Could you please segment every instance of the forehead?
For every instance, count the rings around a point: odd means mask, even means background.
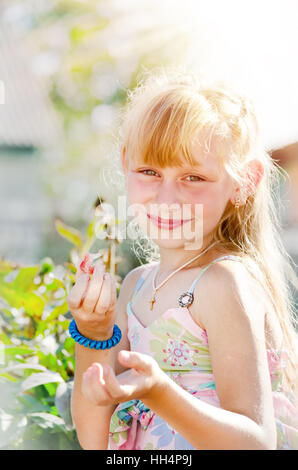
[[[209,135],[205,136],[204,134],[195,139],[191,147],[192,154],[193,158],[193,162],[192,167],[193,167],[199,170],[201,169],[205,169],[220,173],[222,170],[222,159],[220,156],[220,146],[217,138]]]
[[[132,164],[141,165],[152,165],[156,168],[162,168],[181,169],[204,171],[214,175],[218,175],[223,171],[222,160],[219,155],[220,147],[218,143],[214,137],[211,139],[201,135],[201,136],[194,140],[191,146],[191,158],[187,157],[182,150],[179,151],[178,158],[173,158],[172,163],[170,162],[166,165],[160,165],[157,158],[150,158],[150,162],[144,159],[142,155],[138,155],[133,158]]]

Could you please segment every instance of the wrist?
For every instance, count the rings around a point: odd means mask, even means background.
[[[113,326],[113,331],[112,336],[104,340],[95,340],[90,337],[85,336],[79,331],[74,318],[73,318],[69,326],[69,332],[72,338],[77,342],[85,347],[98,350],[100,349],[104,350],[105,349],[109,349],[117,345],[120,341],[122,336],[120,328],[115,324]]]
[[[141,400],[150,407],[153,407],[163,399],[172,382],[170,378],[161,370],[160,371],[158,379],[147,394],[142,397]]]
[[[108,328],[97,331],[81,328],[78,324],[77,327],[78,330],[81,335],[86,337],[93,341],[105,341],[109,339],[113,336],[113,332],[114,324],[113,324],[108,327]]]

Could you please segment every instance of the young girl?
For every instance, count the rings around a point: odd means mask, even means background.
[[[93,341],[90,348],[76,342],[76,367],[72,406],[72,414],[82,448],[91,449],[298,449],[297,364],[297,337],[294,327],[295,315],[288,277],[297,285],[295,275],[280,239],[273,190],[279,176],[278,168],[259,143],[256,119],[249,101],[223,86],[201,87],[193,73],[173,70],[149,74],[131,94],[124,116],[121,157],[129,203],[144,208],[138,214],[139,224],[159,250],[159,259],[132,270],[125,278],[116,304],[115,283],[100,262],[95,263],[92,277],[84,270],[78,269],[76,283],[69,295],[69,305],[80,334]],[[116,345],[106,349],[96,349],[95,342],[108,340],[113,334],[114,322],[122,330],[122,338],[114,334]],[[191,209],[186,216],[185,206]]]

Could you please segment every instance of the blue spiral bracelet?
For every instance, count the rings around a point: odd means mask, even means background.
[[[110,339],[102,341],[96,341],[85,337],[79,333],[76,323],[73,318],[69,326],[69,332],[72,338],[77,342],[82,345],[91,349],[95,349],[97,350],[102,349],[102,350],[111,348],[117,345],[120,341],[122,334],[120,328],[114,323],[113,335]]]

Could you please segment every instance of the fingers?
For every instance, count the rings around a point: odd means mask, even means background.
[[[142,371],[146,372],[151,371],[151,370],[153,366],[152,357],[146,354],[140,353],[133,351],[125,351],[123,350],[118,353],[118,359],[122,365]]]
[[[103,263],[97,263],[94,267],[93,275],[89,281],[87,291],[84,300],[82,304],[82,308],[87,312],[91,312],[93,311],[101,293],[102,286],[104,279],[105,267]]]
[[[103,378],[103,371],[102,366],[98,363],[94,363],[85,372],[82,377],[82,384],[81,386],[82,392],[86,399],[92,403],[99,406],[101,405],[103,406],[111,403],[111,398],[106,388]]]
[[[104,316],[106,312],[110,309],[110,302],[112,297],[112,290],[116,288],[115,287],[112,279],[109,273],[105,273],[103,278],[103,282],[99,298],[94,309],[94,310],[97,314],[101,316],[102,315]]]
[[[99,363],[93,363],[89,369],[86,370],[90,370],[93,381],[96,382],[98,381],[101,385],[104,385],[103,374],[103,368],[101,364]]]
[[[70,292],[67,300],[68,302],[69,308],[72,310],[77,309],[80,307],[83,297],[84,294],[87,288],[89,279],[89,274],[85,273],[79,269],[78,268],[76,275],[76,281]]]
[[[131,365],[133,362],[138,363],[139,372],[137,368],[128,370],[116,377],[113,368],[107,364],[103,365],[96,363],[92,364],[83,375],[82,388],[82,392],[87,399],[98,406],[104,406],[113,403],[119,403],[134,398],[142,396],[152,388],[152,363],[149,356],[139,353],[133,353],[131,357]],[[145,373],[140,371],[140,364],[147,369]]]
[[[109,273],[109,276],[111,280],[112,285],[110,301],[110,308],[114,308],[116,306],[117,300],[117,287],[115,278]]]
[[[105,384],[106,389],[110,396],[117,402],[126,400],[131,398],[135,393],[139,391],[140,387],[140,382],[136,376],[130,372],[131,373],[127,375],[126,379],[122,378],[124,381],[122,384],[115,375],[114,371],[109,365],[105,365],[103,369],[103,377]]]
[[[100,260],[93,266],[91,266],[91,258],[89,254],[87,254],[77,268],[75,283],[70,292],[68,299],[69,308],[72,310],[76,310],[82,308],[86,313],[95,312],[104,317],[106,311],[115,307],[117,300],[116,282],[110,274],[105,272],[105,264]],[[90,278],[90,269],[92,267],[93,274]]]
[[[116,378],[116,377],[112,368],[106,365],[105,365],[103,369],[103,378],[108,391],[112,397],[116,398],[122,396],[123,394],[121,387],[119,383]]]

